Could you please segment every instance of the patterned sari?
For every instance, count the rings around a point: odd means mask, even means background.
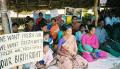
[[[62,64],[58,67],[63,67],[59,69],[69,69],[80,68],[78,69],[87,67],[87,61],[85,59],[78,55],[76,55],[77,53],[77,46],[75,37],[72,35],[71,37],[65,40],[64,41],[61,45],[61,49],[60,47],[61,52],[65,53],[67,56],[64,56],[58,55],[59,64]],[[74,58],[73,57],[73,55],[75,55]],[[72,58],[70,58],[71,56]]]

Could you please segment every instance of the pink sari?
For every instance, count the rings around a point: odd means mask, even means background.
[[[85,51],[84,51],[82,56],[89,62],[91,62],[99,58],[106,58],[107,56],[107,52],[100,50],[99,49],[99,45],[98,40],[96,35],[89,36],[88,34],[84,34],[82,37],[82,44]],[[93,56],[93,54],[94,54],[94,55]]]
[[[60,57],[59,61],[61,62],[61,66],[59,67],[64,67],[60,69],[71,69],[78,68],[82,68],[87,66],[87,61],[83,58],[80,56],[75,54],[77,54],[77,46],[76,41],[74,36],[72,35],[71,37],[66,40],[65,41],[62,45],[61,50],[63,52],[69,56],[63,56],[59,55],[59,59]],[[76,55],[73,59],[69,58],[70,55],[72,58],[72,55]]]

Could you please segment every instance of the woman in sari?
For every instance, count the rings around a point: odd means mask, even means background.
[[[83,35],[82,38],[82,44],[84,52],[83,50],[82,55],[88,62],[94,61],[94,60],[99,58],[103,58],[107,57],[107,53],[103,51],[99,50],[99,45],[97,36],[95,34],[95,30],[96,30],[94,26],[92,25],[90,25],[88,26],[89,32]]]
[[[55,18],[51,19],[52,22],[52,26],[50,30],[50,33],[53,38],[54,42],[56,40],[58,35],[59,29],[59,27],[57,23]]]
[[[63,25],[62,28],[62,32],[63,30],[64,34],[63,38],[59,40],[58,47],[57,53],[58,51],[57,59],[59,60],[58,64],[59,64],[60,69],[67,69],[82,68],[86,68],[87,66],[87,61],[83,58],[81,56],[77,55],[77,50],[78,52],[77,48],[77,44],[76,41],[75,36],[72,35],[72,27],[68,25]]]

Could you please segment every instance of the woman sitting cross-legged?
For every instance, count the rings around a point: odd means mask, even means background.
[[[82,44],[84,52],[83,50],[82,55],[88,62],[94,61],[95,59],[102,58],[106,58],[107,57],[107,53],[101,50],[99,50],[99,45],[97,36],[95,34],[95,30],[96,30],[94,25],[90,25],[88,26],[89,32],[83,35],[82,38]]]
[[[87,66],[88,62],[83,58],[81,56],[77,55],[77,50],[78,52],[76,40],[74,35],[72,35],[72,27],[70,25],[66,25],[66,24],[62,26],[62,30],[64,34],[63,36],[64,37],[59,40],[57,52],[58,52],[57,56],[58,62],[58,67],[61,69],[67,69],[82,68],[87,68]]]

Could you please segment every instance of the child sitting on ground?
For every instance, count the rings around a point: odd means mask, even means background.
[[[49,43],[48,42],[44,42],[43,45],[43,53],[44,55],[42,60],[37,62],[36,65],[36,66],[38,69],[41,68],[47,68],[52,61],[53,59],[53,52],[49,47]]]

